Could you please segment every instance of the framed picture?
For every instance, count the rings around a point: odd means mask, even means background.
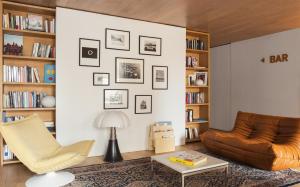
[[[197,86],[206,86],[207,84],[207,72],[196,72],[196,81],[195,81]]]
[[[168,67],[166,66],[152,66],[152,89],[155,90],[167,90],[168,88]]]
[[[109,86],[110,84],[110,74],[108,73],[95,73],[94,71],[93,76],[93,85],[96,86]]]
[[[79,66],[100,67],[100,40],[90,39],[80,38],[79,41]]]
[[[139,36],[139,54],[147,55],[160,56],[161,56],[162,39],[161,38],[145,36]]]
[[[128,89],[104,89],[104,109],[128,109],[128,102],[129,98]]]
[[[43,28],[43,17],[39,15],[29,14],[28,15],[28,29],[31,30],[41,31],[45,30]]]
[[[152,113],[152,95],[135,95],[135,114],[148,114]]]
[[[115,60],[115,79],[116,83],[126,83],[139,84],[143,84],[144,82],[144,59],[126,58],[116,57]]]
[[[110,49],[121,50],[129,51],[130,49],[130,32],[128,31],[118,30],[114,29],[106,28],[105,35],[106,33],[105,40],[106,38],[105,45],[106,49]]]

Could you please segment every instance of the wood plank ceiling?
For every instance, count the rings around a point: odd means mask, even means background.
[[[226,44],[231,42],[238,41],[300,27],[300,0],[13,0],[16,2],[26,3],[43,6],[52,7],[58,6],[83,10],[118,16],[148,21],[185,27],[194,30],[204,31],[211,33],[212,46],[217,46]]]

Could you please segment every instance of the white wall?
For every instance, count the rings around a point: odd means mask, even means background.
[[[233,43],[226,46],[217,47],[212,50],[212,64],[214,64],[213,73],[213,80],[216,80],[213,95],[214,107],[213,111],[220,111],[212,114],[214,123],[213,126],[222,129],[231,130],[234,120],[236,116],[236,112],[240,110],[250,112],[274,115],[278,115],[294,117],[300,117],[300,57],[299,53],[300,45],[300,29],[296,29],[252,39]],[[288,53],[289,57],[288,62],[271,64],[259,62],[262,57],[268,58],[271,55],[281,54],[282,53]],[[229,122],[225,117],[220,114],[221,111],[227,112],[228,108],[222,99],[230,99],[230,108],[231,114]],[[227,89],[223,90],[224,87],[229,87],[231,91],[228,93]],[[221,87],[215,88],[215,87],[221,84],[225,84]],[[226,125],[221,122],[226,120]],[[223,71],[217,71],[222,67]]]
[[[57,8],[57,44],[57,94],[57,111],[56,115],[57,125],[57,139],[63,145],[86,139],[95,139],[96,143],[92,150],[91,155],[104,155],[108,139],[109,130],[101,129],[96,129],[93,124],[96,117],[103,109],[103,89],[108,88],[112,88],[129,89],[129,109],[124,111],[129,117],[131,121],[131,126],[126,129],[122,129],[118,130],[118,139],[121,152],[127,152],[147,149],[148,133],[148,126],[155,121],[168,120],[172,121],[174,127],[176,139],[176,145],[183,144],[184,142],[185,107],[184,103],[185,83],[185,29],[176,27],[98,14],[67,9],[61,8]],[[115,84],[115,57],[141,58],[145,60],[145,75],[144,84]],[[101,68],[85,67],[79,66],[79,37],[86,38],[97,39],[101,40]],[[130,31],[131,37],[131,47],[130,51],[122,51],[105,49],[105,28],[110,28]],[[162,38],[162,56],[138,55],[138,35],[158,37]],[[152,65],[157,65],[168,66],[169,74],[169,86],[168,90],[152,90]],[[137,94],[146,94],[153,95],[153,110],[152,114],[134,114],[134,96]],[[93,72],[106,72],[110,73],[111,82],[109,87],[94,87],[92,77]]]

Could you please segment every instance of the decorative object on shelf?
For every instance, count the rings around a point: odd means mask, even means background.
[[[108,73],[98,73],[94,72],[93,75],[93,85],[96,86],[109,86],[110,84],[110,74]]]
[[[124,83],[143,84],[144,82],[144,59],[126,58],[116,57],[115,60],[115,79],[116,83]]]
[[[6,55],[14,55],[21,56],[23,51],[23,36],[13,35],[8,34],[4,34],[4,39],[3,54]]]
[[[199,62],[197,57],[191,56],[186,56],[186,67],[198,67],[199,66]]]
[[[195,83],[197,86],[206,86],[207,84],[207,72],[196,72],[196,78],[197,76]]]
[[[192,74],[188,74],[186,78],[187,78],[187,86],[207,86],[207,72],[196,72]]]
[[[106,49],[110,49],[121,50],[129,51],[130,49],[130,32],[128,31],[118,30],[114,29],[106,28],[105,33],[105,40],[106,38],[105,45]]]
[[[109,162],[115,162],[122,161],[123,159],[119,149],[116,132],[116,128],[125,128],[129,126],[129,120],[126,114],[120,111],[106,111],[104,112],[103,112],[98,116],[96,126],[99,128],[110,128],[110,137],[108,145],[106,155],[105,153],[104,161]]]
[[[135,114],[151,114],[152,112],[152,95],[135,95]]]
[[[162,46],[162,39],[160,38],[155,37],[143,36],[140,35],[139,38],[139,54],[146,55],[161,56]]]
[[[39,15],[29,14],[28,15],[28,29],[30,30],[41,31],[45,30],[43,28],[43,17]]]
[[[41,101],[42,106],[46,108],[54,108],[56,103],[55,101],[55,97],[53,96],[46,96],[42,98]]]
[[[129,93],[128,89],[104,89],[104,109],[128,109],[129,96],[128,91]]]
[[[99,67],[100,67],[100,40],[91,39],[79,38],[79,66]]]
[[[168,88],[168,67],[166,66],[152,66],[152,89],[155,90],[167,90]]]
[[[53,64],[45,64],[44,67],[44,83],[55,83],[56,79],[56,74],[55,65]]]

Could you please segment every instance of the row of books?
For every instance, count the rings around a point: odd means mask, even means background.
[[[53,47],[49,44],[34,43],[33,45],[32,54],[33,57],[38,57],[51,58],[55,58],[55,47]]]
[[[197,58],[192,56],[186,56],[186,67],[196,67],[200,65],[197,63],[199,63]]]
[[[194,127],[190,127],[192,128],[185,128],[185,136],[186,140],[200,139],[198,138],[200,137],[198,128]]]
[[[31,30],[42,31],[50,33],[55,33],[55,19],[43,19],[43,17],[38,15],[28,14],[28,16],[12,15],[11,13],[10,13],[3,14],[2,20],[3,19],[2,25],[3,23],[3,28],[9,29],[26,30]]]
[[[196,104],[205,103],[205,96],[204,92],[187,92],[186,95],[186,104]]]
[[[8,147],[9,146],[5,144],[3,147],[3,160],[11,160],[16,159],[16,156],[12,153]]]
[[[3,81],[6,82],[23,82],[36,83],[40,83],[40,79],[38,69],[34,67],[27,66],[21,67],[5,65],[3,65]]]
[[[195,72],[195,73],[187,75],[186,80],[186,85],[189,86],[206,86],[207,84],[207,72]]]
[[[186,48],[188,49],[203,50],[205,49],[204,43],[205,42],[199,39],[186,39]]]
[[[10,91],[7,93],[3,94],[3,107],[6,108],[40,108],[42,107],[41,103],[41,99],[47,95],[47,94],[43,92],[39,93],[35,91],[30,92],[26,91],[22,92],[16,91]]]

